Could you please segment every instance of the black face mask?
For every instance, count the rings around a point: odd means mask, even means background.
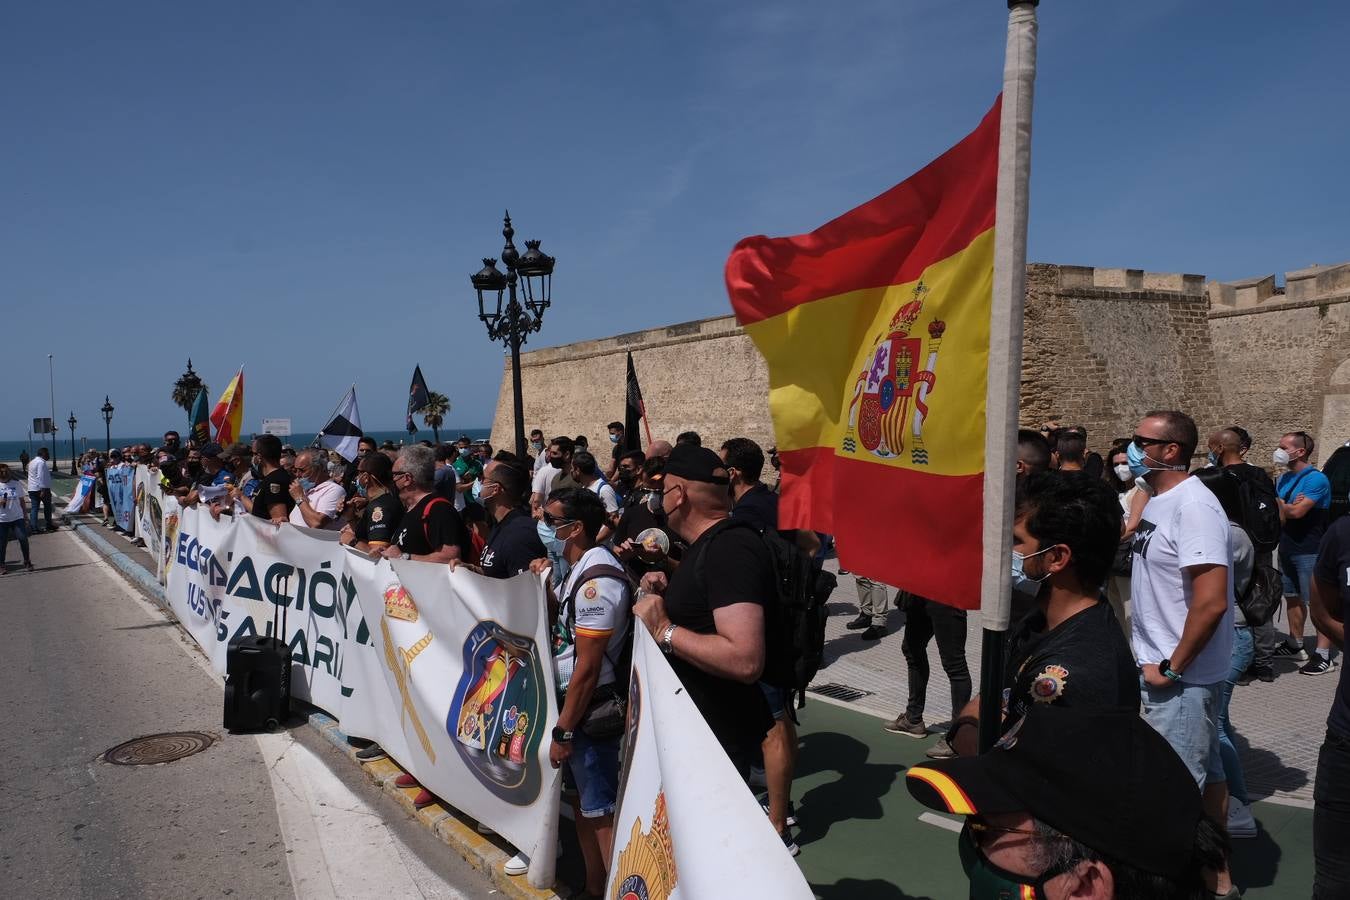
[[[619,483],[627,487],[630,487],[636,483],[636,474],[620,470],[617,474],[616,478]]]
[[[202,471],[202,466],[201,462],[189,461],[186,464],[186,470],[189,474],[196,475]]]

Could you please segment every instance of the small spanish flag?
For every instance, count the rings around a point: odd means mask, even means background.
[[[244,396],[243,367],[239,370],[229,383],[210,414],[210,420],[216,429],[215,442],[223,446],[239,440],[241,431]]]
[[[749,237],[734,247],[726,266],[727,287],[737,317],[768,363],[771,407],[782,470],[779,522],[783,528],[809,528],[836,536],[842,567],[942,603],[969,609],[980,606],[985,406],[991,312],[1000,101],[996,102],[975,131],[911,178],[807,235],[783,238]]]

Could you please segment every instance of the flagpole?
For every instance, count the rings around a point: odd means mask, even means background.
[[[1024,312],[1032,111],[1037,39],[1036,0],[1010,0],[1001,112],[990,343],[986,404],[985,483],[983,506],[983,565],[981,587],[982,639],[979,742],[982,753],[992,747],[999,733],[1005,636],[1010,616],[1011,525],[1013,517]]]

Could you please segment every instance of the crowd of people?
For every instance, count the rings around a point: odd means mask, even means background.
[[[1014,614],[1001,681],[1001,737],[993,750],[978,754],[978,710],[966,657],[967,613],[903,591],[894,592],[903,620],[909,701],[886,731],[922,738],[931,641],[950,682],[953,716],[926,754],[934,761],[908,770],[906,784],[920,802],[966,817],[960,848],[971,882],[1038,896],[1237,897],[1228,869],[1228,840],[1257,834],[1228,711],[1235,687],[1276,678],[1276,662],[1293,659],[1309,677],[1336,671],[1350,592],[1350,517],[1343,514],[1350,449],[1337,450],[1331,477],[1314,467],[1315,440],[1302,430],[1283,435],[1271,460],[1277,476],[1247,460],[1252,438],[1239,426],[1220,427],[1202,443],[1195,422],[1181,411],[1153,411],[1102,454],[1091,452],[1085,429],[1055,425],[1019,431],[1011,574]],[[782,653],[772,626],[783,566],[774,545],[822,566],[833,545],[830,536],[778,528],[775,450],[735,436],[713,451],[694,431],[638,449],[615,421],[603,453],[579,438],[531,432],[527,458],[468,438],[396,448],[363,437],[352,462],[318,448],[291,449],[269,434],[246,443],[186,445],[171,431],[160,447],[127,447],[114,458],[150,464],[182,505],[336,532],[342,542],[369,554],[469,568],[491,578],[545,573],[561,712],[548,751],[570,789],[590,894],[601,894],[613,844],[629,655],[635,626],[649,630],[738,772],[763,784],[765,812],[794,856],[792,785],[797,745],[793,687],[769,675]],[[1319,897],[1350,890],[1350,689],[1342,676],[1318,765],[1314,843]],[[44,454],[29,464],[26,494],[0,466],[0,521],[7,542],[13,504],[36,524],[44,480],[50,527],[50,467]],[[888,586],[857,576],[857,616],[846,625],[874,641],[887,631]],[[356,754],[365,761],[382,757],[385,750],[370,744]],[[519,853],[507,870],[523,874],[529,862]],[[1288,632],[1273,622],[1283,605]],[[417,806],[437,799],[423,788]]]

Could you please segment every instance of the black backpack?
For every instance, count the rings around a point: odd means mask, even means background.
[[[1264,562],[1255,562],[1249,582],[1236,597],[1237,605],[1247,619],[1248,625],[1255,627],[1261,626],[1271,621],[1280,606],[1283,596],[1283,586],[1281,574],[1274,566]]]
[[[822,665],[826,622],[828,615],[826,603],[837,583],[836,576],[822,569],[794,543],[772,529],[762,530],[749,521],[730,518],[714,526],[709,542],[722,532],[737,527],[749,529],[758,536],[767,550],[772,562],[776,593],[765,605],[765,661],[761,681],[798,695],[798,708],[804,705],[805,691]],[[695,577],[701,589],[706,590],[703,568],[706,550],[697,563]]]
[[[1350,511],[1350,443],[1337,448],[1324,464],[1322,471],[1330,483],[1331,490],[1330,509],[1330,520],[1333,521]]]
[[[1239,523],[1247,534],[1258,554],[1269,553],[1278,547],[1282,530],[1274,485],[1263,471],[1239,474],[1243,467],[1231,467],[1226,470],[1238,477],[1238,491],[1242,506],[1242,518]]]

